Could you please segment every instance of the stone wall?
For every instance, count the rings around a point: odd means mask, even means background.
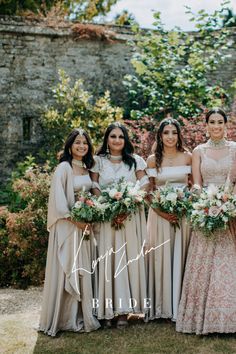
[[[1,126],[0,135],[1,139],[0,152],[0,181],[5,181],[7,176],[9,176],[17,161],[21,160],[26,154],[33,153],[40,143],[40,132],[38,121],[42,108],[51,103],[52,97],[51,89],[57,82],[59,69],[63,68],[71,78],[83,78],[86,88],[97,96],[106,90],[110,90],[114,101],[120,105],[126,96],[122,82],[124,75],[132,71],[130,60],[132,53],[127,41],[132,35],[128,28],[116,27],[110,28],[116,32],[117,41],[109,42],[97,40],[75,40],[70,27],[64,27],[52,28],[41,25],[37,22],[27,22],[19,18],[0,17],[0,122]],[[236,71],[236,52],[235,41],[236,31],[232,36],[232,56],[230,65],[220,68],[216,75],[221,77],[226,86],[230,82]]]

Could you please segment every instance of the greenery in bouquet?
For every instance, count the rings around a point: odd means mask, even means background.
[[[150,194],[152,195],[151,208],[158,209],[166,213],[172,214],[176,215],[179,220],[181,219],[184,214],[187,214],[190,208],[192,200],[192,196],[190,191],[187,186],[182,187],[178,187],[171,185],[167,181],[166,185],[159,188],[155,191]],[[177,224],[178,228],[180,226]]]
[[[204,236],[209,237],[213,237],[215,231],[227,229],[228,223],[232,218],[236,217],[236,198],[233,194],[230,188],[224,186],[218,187],[214,185],[210,185],[209,187],[203,188],[198,198],[198,200],[192,203],[192,209],[190,215],[190,220],[194,229],[198,229],[202,232]]]
[[[146,192],[141,190],[139,180],[135,184],[131,182],[126,182],[123,177],[119,181],[114,183],[108,187],[102,189],[101,197],[104,198],[109,205],[110,218],[112,226],[117,229],[121,228],[123,226],[123,222],[121,222],[123,216],[131,215],[137,212],[139,208],[143,205]],[[119,217],[121,218],[119,221]]]

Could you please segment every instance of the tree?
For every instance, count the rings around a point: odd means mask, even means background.
[[[7,15],[17,15],[24,11],[29,10],[33,12],[38,12],[39,10],[43,11],[48,9],[57,2],[54,0],[0,0],[0,14]]]
[[[223,23],[223,27],[236,27],[236,14],[234,14],[232,10],[228,8],[226,11],[227,11],[225,15],[224,14]]]
[[[213,72],[222,61],[226,59],[227,50],[229,45],[227,29],[218,30],[222,21],[224,7],[219,11],[215,11],[214,15],[209,15],[203,10],[199,11],[197,15],[192,14],[191,9],[187,7],[188,13],[192,16],[191,21],[195,21],[196,33],[190,33],[182,32],[180,29],[176,28],[171,31],[166,31],[160,19],[160,13],[154,13],[156,30],[152,31],[144,32],[139,29],[136,35],[136,41],[132,43],[136,51],[132,60],[132,64],[135,70],[135,74],[126,76],[124,83],[128,89],[129,98],[126,110],[134,119],[144,115],[152,115],[158,119],[162,118],[170,111],[172,115],[188,117],[199,114],[203,110],[204,106],[221,105],[223,100],[227,97],[226,92],[223,88],[219,80],[216,76],[213,83],[208,82],[209,73]]]
[[[54,6],[60,5],[67,12],[68,16],[71,16],[75,19],[82,21],[91,21],[94,17],[107,14],[111,8],[118,0],[0,0],[0,14],[13,15],[22,15],[26,11],[31,11],[35,13],[42,13],[46,15],[48,10],[49,10]]]
[[[130,26],[137,23],[133,14],[128,12],[127,10],[123,10],[121,13],[116,15],[114,19],[114,23],[117,25],[122,26]]]
[[[118,0],[70,0],[68,1],[69,5],[70,13],[73,18],[78,20],[81,21],[90,21],[94,19],[95,17],[99,16],[103,16],[107,14],[110,10],[113,5],[117,3]]]
[[[121,108],[112,106],[109,92],[107,91],[101,97],[96,100],[94,98],[89,92],[84,90],[82,80],[76,80],[73,86],[70,79],[63,70],[59,70],[59,83],[53,90],[54,93],[55,103],[52,107],[48,108],[42,117],[43,137],[44,144],[41,153],[41,157],[50,159],[52,163],[56,159],[56,155],[62,148],[66,137],[73,128],[79,127],[87,130],[92,138],[94,146],[96,146],[101,142],[104,131],[109,124],[117,120],[121,120],[123,117],[123,112]]]

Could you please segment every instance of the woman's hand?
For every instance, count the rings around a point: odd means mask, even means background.
[[[130,214],[124,213],[117,215],[112,221],[112,226],[116,227],[114,228],[119,228],[121,225],[122,227],[122,225],[129,215]]]
[[[162,211],[158,209],[153,209],[157,214],[165,219],[172,224],[178,224],[178,220],[179,221],[176,215],[174,214],[167,213]]]
[[[82,230],[83,231],[85,231],[86,228],[86,231],[90,232],[92,229],[92,225],[88,223],[83,222],[75,221],[70,218],[66,218],[65,220],[70,222],[78,228]]]

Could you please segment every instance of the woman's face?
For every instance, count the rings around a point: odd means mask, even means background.
[[[87,153],[89,148],[88,143],[85,136],[83,135],[77,135],[71,148],[72,156],[73,158],[78,160],[82,160],[82,159]]]
[[[163,144],[163,146],[168,148],[172,148],[177,146],[178,139],[178,135],[177,128],[176,129],[175,125],[166,125],[164,128],[162,133],[161,136]]]
[[[124,135],[121,129],[119,128],[114,128],[110,133],[108,137],[108,146],[111,154],[121,154],[122,151],[125,145],[125,140]]]
[[[226,124],[225,124],[223,116],[222,117],[219,113],[215,113],[210,115],[207,125],[207,130],[212,140],[219,140],[223,138],[224,136],[225,128]]]

